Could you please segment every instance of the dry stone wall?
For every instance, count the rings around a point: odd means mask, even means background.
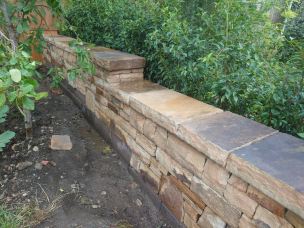
[[[64,89],[74,87],[74,101],[94,115],[96,128],[102,128],[101,135],[110,128],[108,140],[115,140],[115,147],[130,164],[130,172],[137,176],[145,185],[150,195],[165,213],[175,219],[174,227],[200,228],[251,227],[269,227],[304,228],[304,141],[277,131],[246,118],[214,107],[159,85],[143,79],[144,58],[101,47],[96,47],[91,51],[96,69],[96,74],[92,76],[85,74],[83,80],[70,81],[67,74]],[[76,65],[77,58],[73,54],[73,48],[68,48],[69,37],[44,35],[48,47],[44,51],[43,60],[46,67],[59,66],[65,68]]]

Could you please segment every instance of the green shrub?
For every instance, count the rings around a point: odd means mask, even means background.
[[[303,45],[295,40],[289,43],[295,50],[285,63],[279,62],[277,57],[278,51],[283,45],[284,39],[278,26],[271,25],[265,13],[271,7],[263,1],[254,0],[245,3],[237,0],[222,0],[214,4],[213,14],[202,12],[197,15],[198,19],[194,25],[186,20],[187,15],[182,11],[184,4],[173,0],[155,3],[151,0],[140,0],[132,3],[128,0],[113,1],[109,0],[90,0],[86,1],[76,1],[75,6],[68,10],[67,19],[76,27],[81,39],[118,50],[144,56],[147,60],[147,65],[144,76],[148,79],[225,110],[229,110],[293,135],[303,132],[304,101],[303,80],[304,74]]]

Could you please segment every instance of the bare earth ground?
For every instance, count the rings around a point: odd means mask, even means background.
[[[8,144],[3,153],[0,152],[0,204],[9,207],[13,205],[25,205],[37,199],[41,208],[45,208],[54,200],[62,197],[61,205],[53,216],[45,220],[37,226],[41,228],[82,227],[123,227],[116,225],[118,221],[125,220],[134,227],[145,228],[170,227],[166,221],[150,199],[127,171],[128,165],[113,149],[109,152],[103,152],[108,146],[104,140],[92,129],[83,117],[80,111],[67,96],[55,94],[49,90],[51,79],[44,74],[44,80],[38,79],[40,86],[37,91],[48,91],[50,96],[35,103],[35,111],[31,112],[35,120],[34,137],[32,141],[25,140],[25,134],[23,118],[16,108],[12,108],[6,122],[0,125],[1,132],[8,129],[16,132],[15,138]],[[74,147],[69,151],[63,151],[51,150],[50,145],[52,135],[69,135]],[[34,168],[35,164],[45,160],[54,162],[58,165],[54,167],[49,164],[38,170]],[[20,171],[15,167],[22,161],[31,161],[34,165]]]

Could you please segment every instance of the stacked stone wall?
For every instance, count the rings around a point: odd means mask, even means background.
[[[96,128],[109,129],[109,135],[108,139],[130,164],[130,172],[145,184],[151,196],[160,209],[174,218],[174,227],[200,228],[251,227],[276,227],[297,228],[304,227],[304,141],[288,135],[280,133],[270,128],[248,119],[219,109],[143,79],[144,59],[140,57],[102,47],[96,47],[92,51],[96,74],[92,76],[85,74],[83,78],[70,81],[66,73],[66,81],[62,86],[73,94],[85,113],[93,113],[95,119],[93,123]],[[48,46],[43,55],[44,64],[48,67],[57,66],[67,69],[71,66],[76,66],[77,58],[67,44],[72,38],[60,36],[53,37],[45,35]],[[105,134],[108,130],[103,130],[100,134]]]

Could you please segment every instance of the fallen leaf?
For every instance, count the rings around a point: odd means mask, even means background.
[[[103,152],[111,152],[111,149],[104,149]]]

